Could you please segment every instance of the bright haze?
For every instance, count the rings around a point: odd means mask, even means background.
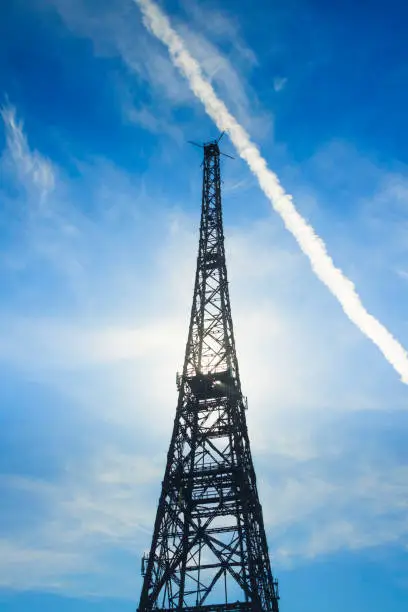
[[[152,2],[125,0],[11,0],[0,8],[0,204],[0,361],[0,532],[0,607],[2,611],[120,612],[136,608],[140,590],[140,558],[149,543],[176,403],[175,373],[181,368],[192,295],[201,195],[201,151],[186,142],[212,139],[220,134],[160,40],[145,17]],[[405,28],[408,12],[398,1],[371,2],[368,10],[354,2],[230,0],[166,0],[159,5],[215,93],[258,148],[305,220],[323,240],[334,263],[354,285],[363,305],[384,328],[358,325],[329,283],[322,284],[243,160],[223,158],[223,205],[232,310],[243,389],[249,400],[248,422],[274,573],[280,580],[283,612],[406,611],[408,600],[408,524],[407,387],[403,383],[407,326],[408,252],[407,42]],[[227,136],[221,142],[225,154],[236,154]]]

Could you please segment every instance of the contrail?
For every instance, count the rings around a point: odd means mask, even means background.
[[[168,18],[152,0],[134,0],[141,10],[145,27],[167,47],[172,61],[184,76],[194,94],[202,103],[207,113],[221,131],[227,131],[240,157],[246,161],[250,169],[257,178],[261,188],[270,201],[274,209],[281,217],[287,229],[292,233],[304,254],[309,258],[313,271],[337,299],[348,317],[380,350],[386,359],[399,374],[403,383],[408,384],[408,353],[404,348],[380,322],[364,308],[353,283],[335,265],[328,253],[324,242],[296,209],[292,201],[292,196],[286,193],[282,187],[277,176],[269,169],[257,146],[254,145],[247,133],[216,94],[212,86],[206,78],[199,64],[188,51],[183,40],[172,27]]]

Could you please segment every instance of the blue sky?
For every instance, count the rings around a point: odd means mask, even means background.
[[[9,0],[0,8],[0,81],[2,106],[0,176],[0,362],[0,607],[7,612],[25,610],[115,612],[135,609],[140,591],[140,558],[149,543],[176,402],[175,373],[181,367],[192,294],[200,200],[200,154],[186,141],[211,139],[217,132],[169,61],[165,50],[145,29],[132,0]],[[408,510],[407,389],[376,348],[346,319],[338,304],[317,279],[241,160],[223,162],[224,212],[232,306],[243,387],[249,401],[248,420],[274,571],[280,581],[282,612],[403,611],[408,604]],[[407,303],[408,263],[407,220],[408,186],[406,23],[408,9],[400,2],[324,2],[317,0],[166,1],[162,4],[215,88],[255,140],[301,211],[325,240],[336,263],[354,281],[367,307],[408,347]],[[223,150],[234,154],[226,137]]]

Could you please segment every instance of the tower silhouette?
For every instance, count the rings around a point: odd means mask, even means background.
[[[251,454],[245,415],[247,404],[242,394],[232,323],[225,256],[221,198],[219,139],[204,145],[202,204],[199,244],[193,301],[183,371],[177,375],[178,403],[157,512],[150,552],[142,558],[143,583],[138,612],[181,610],[203,612],[246,611],[256,612],[267,611],[278,612],[278,586],[272,575],[262,513]]]

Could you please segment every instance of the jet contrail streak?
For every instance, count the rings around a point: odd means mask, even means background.
[[[172,27],[168,18],[152,0],[134,0],[141,10],[145,27],[167,47],[173,64],[177,67],[187,80],[192,91],[204,106],[207,113],[221,131],[227,132],[238,153],[247,163],[249,167],[258,180],[261,188],[270,201],[275,211],[281,216],[286,227],[294,236],[304,254],[309,258],[313,271],[337,299],[348,317],[380,350],[388,361],[399,374],[403,383],[408,384],[408,353],[404,348],[380,322],[365,309],[356,291],[353,283],[335,265],[328,253],[324,242],[296,209],[292,201],[292,196],[286,193],[280,184],[278,177],[269,169],[259,150],[252,142],[248,134],[229,111],[223,101],[219,99],[212,86],[206,78],[199,64],[188,51],[183,40]]]

